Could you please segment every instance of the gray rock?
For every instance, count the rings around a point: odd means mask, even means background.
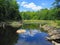
[[[49,35],[49,37],[46,37],[47,40],[53,43],[53,45],[60,45],[60,29],[58,29],[54,27],[46,25],[42,26],[42,27],[46,32],[47,30],[47,32]]]

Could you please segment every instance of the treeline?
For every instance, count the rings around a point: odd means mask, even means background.
[[[56,8],[53,9],[49,9],[51,10],[46,9],[42,9],[39,11],[33,12],[35,11],[31,12],[30,11],[24,12],[20,12],[21,15],[23,20],[57,20],[55,19],[60,20],[60,8],[56,9]]]
[[[47,8],[39,10],[40,11],[34,11],[36,12],[32,11],[20,12],[21,16],[23,20],[60,20],[60,0],[55,0],[55,3],[54,1],[53,5],[51,9],[47,9]]]
[[[19,13],[18,7],[19,9],[19,7],[16,1],[17,0],[0,0],[0,21],[11,20],[20,20],[21,18],[20,14]]]

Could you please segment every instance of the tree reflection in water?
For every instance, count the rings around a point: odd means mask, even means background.
[[[10,26],[4,28],[2,27],[0,27],[0,45],[13,45],[17,42],[18,36],[18,34],[16,34],[16,30],[19,28],[14,28]]]

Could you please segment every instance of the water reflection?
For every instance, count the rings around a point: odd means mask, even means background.
[[[25,33],[19,34],[19,38],[16,45],[53,45],[44,38],[47,36],[49,35],[45,33],[37,30],[33,30],[29,31],[31,30],[26,30],[26,32]]]

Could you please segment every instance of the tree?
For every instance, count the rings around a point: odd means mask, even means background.
[[[17,3],[16,0],[0,0],[0,45],[14,45],[17,40],[18,37],[18,34],[16,34],[16,30],[21,27],[20,26],[17,27],[16,26],[14,27],[12,25],[10,25],[11,23],[8,23],[8,21],[13,20],[14,21],[15,20],[15,21],[18,21],[18,20],[21,21],[21,16],[20,17],[19,10],[18,9],[19,8]],[[17,24],[15,23],[16,25],[18,24],[19,25],[20,23],[18,22]],[[7,21],[7,22],[4,22]],[[12,22],[13,23],[13,22]],[[5,28],[4,28],[5,27]]]
[[[55,0],[55,2],[53,4],[54,7],[52,7],[56,10],[55,15],[56,13],[56,19],[60,20],[60,0]]]
[[[21,18],[21,17],[19,13],[18,7],[19,9],[19,7],[16,1],[17,0],[0,0],[0,20],[4,21],[7,20],[20,20]]]
[[[60,0],[55,0],[54,4],[53,2],[54,7],[59,8],[60,8]]]

